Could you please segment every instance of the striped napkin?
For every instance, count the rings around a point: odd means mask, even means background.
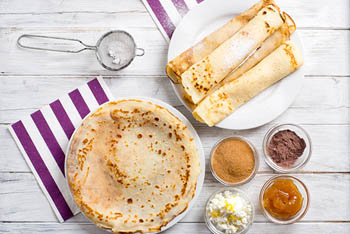
[[[183,16],[191,9],[196,6],[204,0],[142,0],[147,10],[148,10],[154,21],[163,35],[167,42],[169,42],[172,35],[176,27],[180,21]]]
[[[95,78],[79,88],[74,90],[37,111],[10,126],[9,129],[20,150],[57,216],[61,223],[79,212],[69,191],[65,176],[64,161],[65,163],[65,154],[70,138],[75,130],[81,123],[83,118],[102,104],[114,98],[102,78]]]

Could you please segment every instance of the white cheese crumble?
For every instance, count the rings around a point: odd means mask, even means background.
[[[231,234],[236,233],[241,230],[247,227],[252,215],[252,207],[250,203],[245,199],[237,193],[234,193],[230,191],[224,191],[224,192],[216,194],[214,198],[210,201],[207,210],[209,219],[214,226],[220,231],[227,234]]]

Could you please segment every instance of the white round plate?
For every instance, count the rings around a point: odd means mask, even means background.
[[[153,98],[134,96],[130,97],[119,97],[112,100],[115,101],[133,99],[148,101],[154,104],[156,104],[164,108],[165,108],[182,121],[183,121],[193,136],[196,147],[198,151],[199,156],[201,173],[198,178],[194,198],[190,201],[186,210],[182,213],[169,222],[166,226],[162,227],[160,233],[168,229],[174,225],[182,219],[192,207],[195,202],[199,196],[201,190],[204,182],[205,170],[205,157],[203,147],[200,138],[192,125],[188,119],[180,112],[176,109],[170,105],[162,101]],[[66,182],[69,189],[68,178],[66,169],[67,161],[67,157],[65,157],[65,168]],[[68,154],[71,144],[71,140],[70,140],[67,147],[66,151],[66,155]],[[89,116],[98,109],[94,110],[82,120],[82,122]],[[73,132],[71,139],[72,139],[76,132],[79,127]],[[86,217],[90,222],[90,219],[82,213]],[[71,193],[72,200],[74,200],[72,195]]]
[[[264,91],[239,108],[229,116],[215,125],[216,127],[239,130],[254,128],[260,126],[269,122],[276,118],[290,106],[301,88],[304,77],[303,66],[301,68]],[[236,15],[246,10],[257,2],[254,0],[234,1],[232,0],[206,0],[190,11],[186,14],[177,27],[172,36],[169,47],[168,54],[168,61],[172,60],[181,53],[192,46],[203,38],[223,25]],[[178,97],[190,112],[190,108],[183,99],[183,87],[179,84],[175,84],[171,83]],[[291,39],[302,51],[302,44],[296,32],[292,35]]]

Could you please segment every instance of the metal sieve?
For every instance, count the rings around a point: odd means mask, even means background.
[[[25,34],[20,36],[17,41],[18,46],[22,48],[57,52],[76,53],[81,52],[85,50],[95,50],[96,57],[100,64],[106,69],[114,71],[117,71],[126,67],[131,63],[136,56],[143,56],[145,52],[143,48],[137,48],[134,40],[132,36],[128,33],[124,31],[119,30],[115,30],[106,33],[98,40],[95,46],[88,45],[78,39],[71,38],[55,37],[39,35]],[[69,41],[73,42],[77,42],[81,44],[84,48],[73,50],[67,50],[51,48],[37,47],[25,45],[20,41],[24,38],[33,38],[48,39]]]

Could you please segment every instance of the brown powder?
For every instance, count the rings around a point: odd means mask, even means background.
[[[223,141],[218,145],[214,151],[211,161],[211,165],[213,170],[218,177],[222,180],[228,183],[237,183],[242,181],[248,178],[252,173],[254,169],[255,164],[254,153],[250,146],[244,141],[236,138],[232,138]]]
[[[294,131],[288,130],[282,130],[273,135],[267,147],[267,151],[272,160],[278,165],[285,168],[289,168],[293,166],[296,161],[303,153],[306,147],[305,140],[299,137]]]

